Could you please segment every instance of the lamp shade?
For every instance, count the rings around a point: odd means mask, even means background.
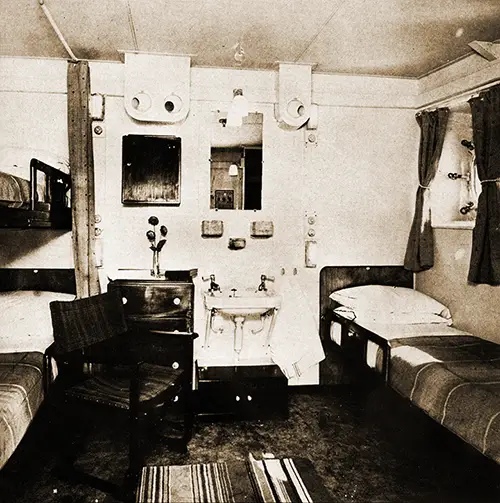
[[[248,116],[248,103],[247,99],[243,95],[242,90],[239,89],[234,91],[234,95],[232,103],[231,108],[233,108],[236,113],[242,117]]]
[[[234,163],[232,163],[229,168],[229,176],[238,176],[238,165]]]

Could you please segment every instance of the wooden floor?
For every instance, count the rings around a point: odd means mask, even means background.
[[[245,460],[249,452],[258,455],[267,451],[279,457],[308,457],[336,501],[358,503],[405,503],[409,502],[462,503],[497,503],[500,499],[500,471],[498,466],[444,430],[426,416],[389,390],[379,387],[368,389],[351,384],[329,388],[293,389],[290,398],[290,414],[288,419],[242,422],[198,422],[188,455],[170,453],[159,443],[148,458],[148,464],[182,464],[221,461],[233,462]],[[57,440],[65,438],[58,419],[43,410],[18,450],[0,474],[0,500],[5,503],[56,502],[114,502],[112,498],[95,489],[62,482],[53,472],[57,450]],[[104,478],[119,481],[123,475],[126,459],[126,432],[120,425],[103,425],[89,437],[88,449],[81,455],[80,466]]]

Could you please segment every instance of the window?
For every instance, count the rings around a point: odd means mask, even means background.
[[[475,163],[475,153],[472,138],[472,120],[469,105],[465,103],[455,109],[451,109],[446,135],[444,140],[443,149],[436,176],[432,184],[431,193],[432,223],[433,227],[473,227],[476,214],[477,200],[480,190],[480,186]]]

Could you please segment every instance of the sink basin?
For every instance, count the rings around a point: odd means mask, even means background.
[[[281,307],[281,297],[272,291],[264,292],[245,291],[244,293],[237,292],[235,296],[230,296],[224,293],[216,293],[214,296],[207,292],[204,293],[204,298],[205,306],[208,310],[215,309],[227,315],[236,316],[261,315],[272,309]]]

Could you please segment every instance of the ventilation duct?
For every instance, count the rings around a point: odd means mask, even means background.
[[[312,65],[280,63],[279,67],[278,82],[278,103],[275,104],[275,117],[281,127],[289,129],[297,129],[305,125],[311,116],[312,72]]]
[[[176,123],[184,120],[188,115],[190,104],[190,56],[177,56],[131,53],[125,52],[125,81],[124,102],[126,111],[130,116],[139,121],[170,123]]]

